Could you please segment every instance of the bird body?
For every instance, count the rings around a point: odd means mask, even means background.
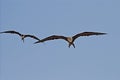
[[[71,37],[67,37],[67,41],[69,42],[72,42],[73,40],[73,38]]]
[[[58,39],[62,39],[68,42],[69,44],[68,45],[69,49],[71,45],[75,48],[75,46],[74,42],[78,37],[85,36],[98,35],[103,35],[107,33],[95,32],[81,32],[83,33],[79,33],[71,37],[60,36],[58,35],[53,35],[45,38],[37,41],[38,42],[34,42],[36,43],[34,44],[44,42],[50,40]]]

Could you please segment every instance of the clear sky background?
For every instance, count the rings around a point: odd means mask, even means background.
[[[120,23],[120,0],[0,0],[0,31],[15,30],[25,34],[31,34],[36,36],[41,39],[54,34],[68,36],[73,36],[74,34],[86,31],[95,31],[108,33],[107,35],[99,36],[82,37],[78,38],[75,42],[76,48],[68,48],[68,43],[63,40],[56,40],[38,44],[32,44],[37,41],[30,38],[26,38],[24,44],[21,40],[19,36],[10,34],[1,34],[0,37],[0,80],[120,80]]]

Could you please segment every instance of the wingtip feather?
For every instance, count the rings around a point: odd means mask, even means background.
[[[108,33],[101,33],[101,35],[106,35]]]
[[[36,41],[38,42],[34,42],[34,44],[40,43],[40,41]]]

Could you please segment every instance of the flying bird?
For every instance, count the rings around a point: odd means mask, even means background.
[[[16,34],[20,36],[22,41],[24,42],[24,38],[29,37],[34,38],[32,39],[40,40],[40,39],[33,35],[28,35],[22,34],[16,31],[10,30],[12,31],[8,31],[0,32],[1,33],[7,33]]]
[[[71,44],[75,49],[75,45],[74,42],[78,37],[85,36],[98,35],[105,35],[107,33],[95,32],[81,32],[83,33],[79,33],[71,37],[67,37],[63,36],[55,35],[50,36],[43,39],[39,40],[33,44],[44,42],[50,40],[58,39],[62,39],[68,42],[69,43],[68,47],[70,48]]]

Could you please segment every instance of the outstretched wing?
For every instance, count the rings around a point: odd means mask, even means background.
[[[107,33],[95,32],[81,32],[83,33],[79,33],[74,36],[73,35],[73,40],[74,40],[79,37],[82,36],[86,36],[99,35],[105,35]]]
[[[67,40],[67,38],[63,36],[53,35],[48,37],[47,37],[43,39],[36,42],[35,43],[45,42],[45,41],[57,39],[62,39]]]
[[[37,40],[41,40],[39,38],[33,35],[25,35],[25,39],[26,37],[30,37]]]
[[[20,36],[23,35],[18,32],[14,31],[3,31],[5,32],[0,32],[1,33],[6,33],[17,34]]]

